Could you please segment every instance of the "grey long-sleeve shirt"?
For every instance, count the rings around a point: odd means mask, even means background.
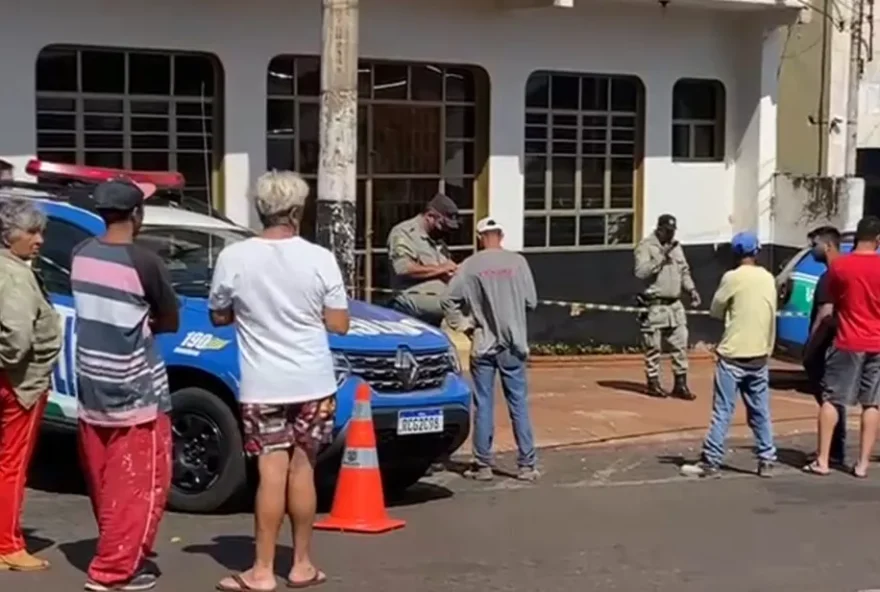
[[[473,345],[471,356],[476,357],[493,354],[505,349],[522,356],[528,355],[526,310],[535,310],[537,303],[536,290],[532,274],[527,261],[520,254],[502,249],[486,249],[475,254],[464,261],[451,281],[444,305],[444,309],[455,308],[470,316],[473,324]],[[454,330],[467,329],[451,317],[460,315],[447,315],[447,321]]]

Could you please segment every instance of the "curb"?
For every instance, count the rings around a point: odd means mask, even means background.
[[[568,368],[577,367],[640,366],[644,364],[644,355],[640,353],[634,354],[601,354],[579,355],[547,356],[530,356],[528,364],[530,368]],[[699,350],[693,350],[688,353],[688,358],[690,362],[714,361],[714,355],[711,351]]]
[[[707,417],[706,424],[701,426],[680,428],[637,434],[617,436],[567,443],[539,446],[540,450],[549,452],[556,451],[597,448],[618,445],[634,445],[660,441],[667,442],[676,442],[699,441],[704,438],[709,424],[709,418]],[[815,420],[808,418],[790,418],[792,419],[774,421],[774,439],[797,435],[815,433]],[[731,430],[738,428],[748,428],[746,424],[731,425]],[[808,429],[804,429],[804,425],[809,426]]]
[[[702,441],[708,428],[708,416],[706,425],[695,427],[688,427],[629,435],[615,436],[565,443],[536,446],[540,452],[560,452],[576,450],[586,450],[606,448],[616,446],[635,446],[643,444],[662,442],[697,442]],[[807,418],[794,418],[774,421],[774,438],[777,439],[801,435],[815,434],[815,420]],[[470,452],[457,452],[452,456],[452,460],[465,461],[471,459]],[[498,450],[497,454],[506,454],[515,453],[515,448]],[[858,428],[858,420],[847,423],[850,428]],[[730,428],[747,428],[747,424],[737,424]]]

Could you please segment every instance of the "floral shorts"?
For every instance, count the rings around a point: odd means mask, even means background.
[[[322,445],[330,441],[334,425],[336,405],[335,395],[319,400],[285,405],[243,404],[241,408],[244,436],[244,450],[247,455],[256,456],[276,451],[300,447],[311,455],[316,454]]]

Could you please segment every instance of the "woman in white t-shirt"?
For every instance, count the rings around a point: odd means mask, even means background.
[[[258,457],[260,483],[256,500],[256,561],[251,569],[224,579],[217,588],[227,591],[253,590],[267,592],[276,588],[273,562],[275,555],[276,536],[287,508],[293,520],[295,554],[288,584],[300,588],[325,583],[326,575],[311,562],[310,548],[316,501],[313,466],[318,448],[331,437],[334,419],[336,382],[327,332],[346,333],[349,326],[347,298],[341,273],[333,253],[298,236],[309,186],[296,173],[272,171],[261,176],[257,183],[255,205],[264,228],[260,235],[226,247],[217,258],[210,295],[211,320],[216,326],[234,323],[239,346],[241,375],[240,394],[246,454]]]

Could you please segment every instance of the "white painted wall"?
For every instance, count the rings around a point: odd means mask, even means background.
[[[529,74],[538,69],[638,75],[646,86],[645,231],[652,227],[657,216],[668,211],[678,216],[681,240],[686,243],[725,241],[736,226],[757,226],[763,216],[755,202],[775,167],[775,100],[772,76],[780,52],[772,56],[764,42],[765,22],[779,23],[781,10],[725,11],[679,8],[673,3],[664,12],[655,4],[577,3],[575,8],[504,11],[488,0],[447,0],[441,3],[400,0],[361,0],[361,55],[370,58],[419,60],[480,65],[491,78],[490,211],[507,228],[509,247],[519,248],[522,243],[524,87]],[[55,43],[206,51],[215,54],[225,68],[226,155],[224,159],[227,213],[240,222],[252,221],[245,196],[250,183],[265,168],[266,69],[271,57],[280,54],[318,54],[320,37],[320,2],[281,0],[154,0],[149,3],[131,0],[32,0],[25,4],[10,0],[0,0],[4,16],[0,23],[0,156],[20,165],[35,152],[34,63],[40,48]],[[710,78],[721,80],[727,91],[727,156],[725,162],[697,164],[671,162],[672,85],[681,77]],[[782,18],[794,20],[796,10],[786,10]]]
[[[878,44],[880,40],[880,23],[875,23],[874,29],[873,42],[864,44],[863,53],[865,60],[863,77],[860,85],[859,108],[859,147],[872,148],[880,148],[880,55],[876,55]],[[875,56],[866,55],[869,47],[875,49]],[[869,28],[866,22],[864,26],[864,34],[868,35]],[[846,57],[848,58],[850,48],[846,47]],[[842,68],[846,68],[849,64],[843,63]],[[849,4],[855,7],[855,2]]]
[[[807,234],[813,229],[823,225],[833,225],[844,231],[854,231],[863,211],[864,180],[858,178],[850,178],[836,177],[836,189],[838,196],[838,204],[835,212],[807,212],[802,205],[811,200],[811,192],[809,182],[805,182],[803,177],[797,175],[777,174],[773,180],[773,192],[776,205],[773,212],[772,242],[778,245],[801,246],[805,244]]]

